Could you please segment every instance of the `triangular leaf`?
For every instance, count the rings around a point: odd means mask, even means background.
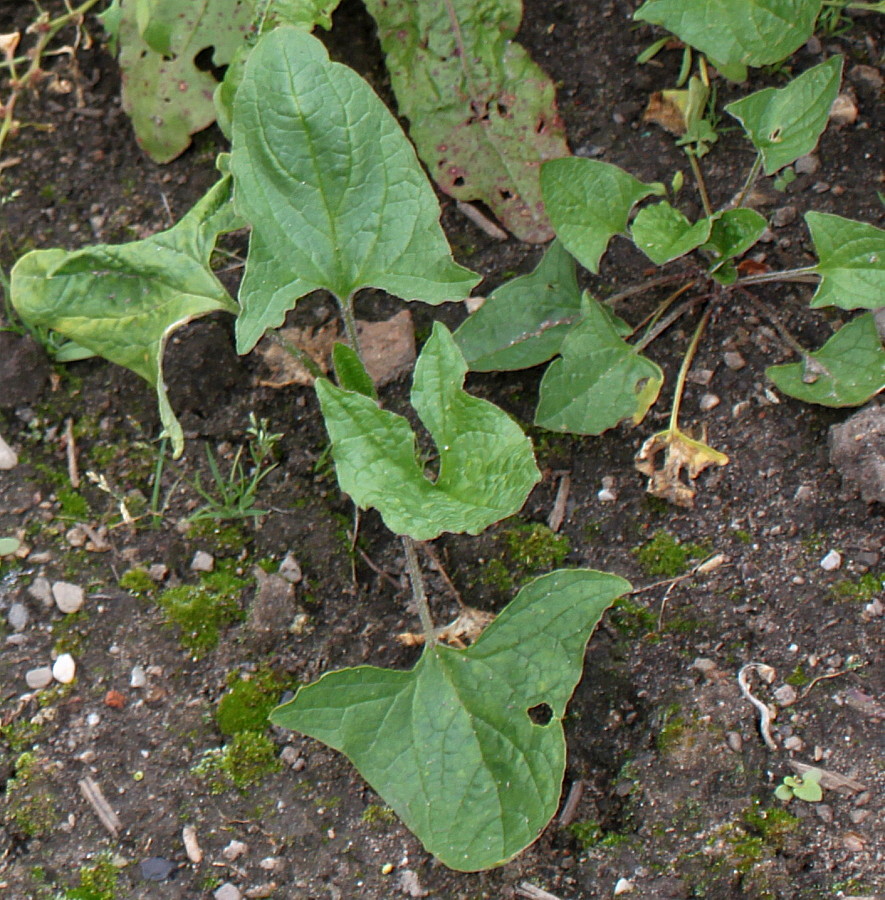
[[[766,374],[782,392],[804,401],[831,407],[860,406],[885,388],[885,351],[872,313],[866,313],[852,320],[837,331],[817,352],[809,354],[811,361],[768,367]]]
[[[659,25],[674,33],[681,39],[727,67],[736,64],[762,66],[781,61],[805,43],[812,34],[822,0],[647,0],[634,15],[635,19]]]
[[[639,423],[656,399],[663,382],[663,374],[659,366],[641,355],[623,340],[610,315],[595,300],[586,296],[585,316],[564,339],[561,350],[562,356],[549,366],[541,383],[539,401],[535,419],[536,424],[548,429],[583,434],[599,434],[628,418]]]
[[[376,507],[388,528],[398,534],[406,534],[417,540],[432,540],[444,531],[477,534],[494,522],[519,511],[534,484],[540,479],[530,443],[516,423],[502,410],[487,401],[469,395],[461,389],[468,368],[449,331],[438,321],[416,364],[411,397],[413,407],[433,439],[439,453],[439,474],[435,481],[428,480],[416,458],[416,438],[406,419],[378,407],[371,399],[359,393],[345,391],[320,378],[315,384],[330,439],[340,487],[362,508]]]
[[[578,158],[567,158],[545,163],[542,168],[541,183],[545,206],[556,234],[580,263],[594,273],[598,273],[599,262],[612,236],[625,232],[631,209],[640,200],[649,195],[665,195],[666,189],[659,183],[644,184],[617,166],[597,160]]]
[[[767,88],[727,105],[724,109],[740,121],[755,147],[762,154],[765,174],[770,175],[814,149],[827,124],[829,111],[837,95],[841,79],[842,58],[837,56],[803,73],[781,89]]]
[[[444,192],[462,201],[479,200],[488,206],[506,228],[523,241],[544,242],[553,236],[542,206],[538,181],[539,166],[543,161],[569,155],[564,125],[556,109],[554,84],[514,39],[521,20],[520,0],[446,0],[366,0],[365,6],[375,19],[400,113],[409,119],[409,133],[433,178]]]
[[[586,644],[603,611],[631,586],[620,577],[587,570],[558,571],[543,576],[526,585],[469,649],[457,650],[439,645],[428,648],[412,671],[395,671],[366,666],[327,673],[317,683],[301,688],[294,699],[271,714],[272,723],[305,733],[345,753],[368,782],[435,856],[452,869],[474,871],[504,863],[535,840],[556,810],[564,772],[566,749],[561,721],[567,703],[581,675]],[[553,715],[546,725],[534,724],[528,711],[543,704]]]
[[[708,239],[711,229],[711,219],[705,218],[693,224],[690,220],[666,201],[644,207],[637,215],[631,227],[631,235],[636,245],[640,249],[657,265],[662,265],[688,253],[702,244]]]
[[[347,345],[342,343],[335,343],[332,352],[332,360],[338,384],[344,390],[359,393],[377,401],[377,395],[374,384],[357,352]]]
[[[714,216],[712,222],[712,228],[708,243],[704,245],[704,249],[709,250],[720,263],[743,254],[757,242],[767,227],[767,223],[764,217],[754,210],[743,208],[725,210]]]
[[[268,327],[277,327],[302,295],[324,287],[343,300],[362,287],[376,287],[403,298],[435,303],[467,297],[479,277],[454,263],[438,220],[440,207],[413,149],[394,118],[370,87],[350,68],[330,61],[323,45],[316,38],[292,28],[279,28],[262,38],[251,53],[234,103],[232,165],[237,208],[253,227],[244,279],[239,296],[244,309],[237,323],[238,350],[247,353]]]
[[[808,212],[805,217],[819,260],[816,270],[823,278],[811,301],[811,307],[834,305],[845,309],[864,308],[874,309],[885,305],[885,231],[870,224],[847,219],[831,214]]]
[[[527,368],[545,362],[558,353],[563,338],[580,316],[581,294],[577,282],[574,259],[564,248],[559,240],[552,243],[534,271],[507,282],[492,293],[481,307],[463,323],[454,336],[472,371],[501,371]]]
[[[11,300],[22,318],[30,324],[47,326],[96,353],[139,374],[156,389],[163,426],[172,439],[175,455],[182,453],[183,434],[169,404],[163,382],[162,361],[167,339],[176,329],[195,318],[216,310],[237,311],[238,307],[209,268],[209,259],[218,234],[240,226],[230,203],[230,177],[223,178],[174,227],[140,241],[119,245],[98,245],[77,251],[49,250],[28,252],[12,269]]]

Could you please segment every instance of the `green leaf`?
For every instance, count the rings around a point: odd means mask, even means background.
[[[466,394],[462,388],[467,366],[449,331],[438,321],[416,364],[410,402],[436,444],[439,455],[439,474],[435,481],[427,479],[416,457],[416,438],[405,418],[380,408],[365,395],[343,390],[320,378],[315,384],[330,438],[340,486],[361,508],[377,508],[389,530],[420,540],[433,540],[445,531],[477,534],[493,523],[520,510],[533,485],[540,479],[530,443],[516,423],[503,411],[489,402]]]
[[[0,557],[14,555],[22,545],[18,539],[9,537],[0,538]]]
[[[549,366],[542,380],[535,424],[552,430],[597,435],[629,417],[637,425],[656,399],[664,380],[660,367],[640,354],[623,340],[611,315],[596,301],[585,294],[585,317],[563,341],[560,357]]]
[[[692,224],[685,216],[666,201],[648,206],[639,211],[632,225],[631,236],[636,245],[640,249],[658,266],[684,255],[703,244],[709,237],[712,225],[710,219],[706,218]]]
[[[581,294],[577,283],[574,258],[566,251],[559,240],[552,243],[534,271],[505,283],[490,295],[482,306],[466,320],[455,333],[455,339],[472,371],[503,371],[532,367],[548,360],[558,353],[564,337],[581,314]]]
[[[243,41],[253,13],[252,3],[231,3],[227,0],[154,0],[146,4],[129,2],[123,5],[119,28],[123,107],[130,117],[139,143],[155,162],[165,163],[179,155],[190,144],[190,136],[214,122],[215,112],[212,96],[218,83],[212,73],[197,67],[196,56],[208,48],[212,48],[212,65],[218,67],[228,64]],[[139,11],[143,20],[139,28]]]
[[[794,796],[792,789],[785,784],[780,784],[775,790],[775,796],[779,799],[785,802],[789,802]]]
[[[866,313],[852,320],[837,331],[817,352],[809,354],[810,359],[804,362],[768,367],[766,374],[782,392],[804,401],[831,407],[860,406],[885,388],[885,351],[872,313]]]
[[[709,240],[702,248],[710,251],[720,263],[742,255],[757,242],[767,227],[766,219],[756,211],[744,208],[725,210],[714,216]]]
[[[809,212],[805,216],[819,260],[816,270],[823,278],[811,301],[811,307],[834,305],[847,309],[862,308],[875,309],[885,304],[885,231],[872,225],[825,213]]]
[[[357,352],[347,345],[342,343],[335,343],[333,347],[332,356],[333,365],[339,386],[344,390],[359,393],[377,401],[377,393],[373,382],[361,360]]]
[[[753,66],[769,65],[786,58],[806,42],[812,34],[822,0],[648,0],[634,13],[634,18],[662,26],[689,44],[726,66],[741,64]]]
[[[625,233],[631,208],[640,200],[652,194],[662,196],[667,191],[660,183],[644,184],[619,167],[601,161],[578,158],[551,160],[543,165],[541,173],[541,185],[545,205],[555,232],[572,255],[591,272],[598,273],[599,262],[613,235]]]
[[[143,240],[120,245],[98,245],[71,252],[55,249],[29,252],[18,261],[12,271],[11,300],[24,321],[34,325],[47,326],[85,348],[139,374],[156,389],[163,426],[171,438],[176,457],[183,451],[183,432],[169,404],[163,382],[162,359],[167,339],[176,329],[190,321],[215,310],[237,311],[237,306],[208,266],[218,234],[240,227],[230,205],[230,177],[222,178],[174,227]]]
[[[318,25],[327,30],[332,28],[332,14],[339,4],[340,0],[270,0],[266,5],[265,25],[264,30],[268,30],[283,25],[290,25],[309,31]]]
[[[784,785],[791,791],[794,796],[807,802],[819,802],[823,796],[823,792],[819,782],[823,772],[818,769],[810,769],[802,776],[785,776]]]
[[[324,287],[343,300],[361,288],[375,287],[407,300],[417,299],[434,304],[466,297],[479,278],[453,261],[439,221],[439,207],[432,188],[399,125],[370,87],[350,68],[330,61],[323,45],[313,37],[292,28],[280,28],[263,37],[252,51],[236,94],[231,162],[237,208],[253,227],[240,301],[244,309],[237,323],[238,350],[243,353],[251,349],[267,328],[281,325],[285,315],[305,293]]]
[[[727,105],[725,110],[740,121],[753,144],[762,155],[765,174],[770,175],[813,150],[827,124],[829,111],[837,95],[841,80],[842,58],[837,56],[808,70],[781,89],[767,88]]]
[[[555,85],[514,38],[521,21],[521,0],[366,0],[366,7],[375,20],[400,113],[409,119],[409,133],[430,173],[444,192],[462,201],[479,200],[486,204],[512,233],[524,241],[545,242],[553,236],[541,202],[538,173],[542,161],[569,155],[564,126],[555,106]]]
[[[581,673],[587,640],[606,608],[631,587],[623,578],[589,570],[558,570],[528,583],[468,650],[455,650],[438,644],[427,649],[411,671],[396,671],[367,666],[331,672],[299,691],[294,699],[271,713],[272,723],[305,733],[346,754],[358,770],[430,851],[448,867],[461,871],[476,871],[506,862],[535,840],[557,809],[564,771],[566,750],[561,720]],[[543,704],[553,712],[546,725],[534,724],[528,712]]]
[[[122,9],[120,5],[120,0],[113,0],[110,4],[102,13],[96,14],[96,18],[100,21],[108,40],[108,47],[112,55],[116,56],[119,44],[120,26],[122,15]]]

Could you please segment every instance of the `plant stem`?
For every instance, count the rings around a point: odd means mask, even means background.
[[[682,286],[663,301],[651,316],[652,322],[645,334],[634,346],[636,353],[641,352],[663,332],[689,309],[702,298],[694,298],[686,303],[682,304],[668,316],[662,319],[663,314],[675,301],[680,296],[692,287],[696,282],[690,281]]]
[[[401,539],[405,553],[408,572],[412,590],[412,595],[418,612],[425,638],[425,646],[432,647],[437,643],[436,632],[425,593],[423,580],[415,546],[415,541],[407,535],[402,535]]]
[[[793,269],[747,276],[735,282],[735,286],[744,286],[783,281],[807,283],[817,283],[820,279],[816,266],[810,266]]]
[[[607,298],[602,302],[606,305],[612,307],[621,302],[633,296],[638,295],[658,287],[667,285],[682,280],[684,274],[673,274],[675,275],[662,276],[645,282],[641,284],[634,285]]]
[[[775,328],[782,340],[803,359],[807,359],[810,352],[803,348],[787,329],[784,325],[779,315],[767,304],[750,292],[742,289],[741,293],[768,318]]]
[[[353,293],[347,299],[343,301],[339,299],[339,304],[347,335],[348,341],[351,347],[357,354],[362,359],[356,322],[353,307]]]
[[[303,366],[315,378],[319,378],[324,377],[324,373],[310,355],[284,337],[277,331],[270,331],[266,334],[271,340],[283,349]]]
[[[712,312],[712,307],[708,306],[700,320],[681,364],[674,391],[674,399],[668,429],[672,432],[677,431],[679,415],[687,375],[690,370],[695,353],[701,337]]]
[[[689,150],[686,151],[694,175],[705,213],[706,217],[712,216],[712,208],[706,186],[700,166],[694,153]]]
[[[749,192],[755,183],[763,162],[761,153],[758,152],[746,180],[734,203],[734,208],[741,208],[743,205]]]

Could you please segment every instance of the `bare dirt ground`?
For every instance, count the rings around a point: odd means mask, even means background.
[[[248,898],[605,898],[822,898],[883,896],[882,641],[883,505],[829,461],[828,435],[852,413],[808,406],[775,393],[763,369],[788,357],[768,321],[739,308],[719,310],[697,355],[684,404],[684,424],[702,426],[731,463],[701,477],[695,509],[684,510],[649,498],[631,460],[643,439],[665,423],[664,407],[638,429],[623,427],[600,438],[570,438],[530,429],[544,476],[519,517],[478,538],[447,536],[434,548],[456,588],[470,604],[493,611],[505,604],[522,579],[563,563],[623,574],[639,589],[611,610],[589,644],[584,676],[565,719],[569,756],[561,813],[527,852],[495,871],[459,875],[434,862],[339,754],[279,728],[244,732],[233,783],[218,762],[241,726],[218,712],[221,697],[249,682],[257,708],[329,669],[363,662],[406,667],[417,657],[394,636],[413,629],[399,544],[370,512],[363,519],[357,553],[351,552],[352,511],[325,457],[326,437],[311,388],[264,388],[258,357],[236,357],[228,317],[202,320],[175,337],[166,359],[171,398],[189,438],[185,457],[161,468],[158,518],[147,515],[157,477],[158,425],[153,394],[136,376],[98,360],[57,367],[24,335],[0,332],[0,435],[18,452],[19,464],[0,474],[0,537],[20,533],[29,553],[0,563],[0,814],[0,897],[198,898],[229,884]],[[213,158],[225,143],[213,129],[168,167],[155,166],[139,152],[119,103],[116,65],[99,42],[64,71],[84,92],[33,97],[19,117],[54,127],[24,130],[9,148],[22,161],[5,171],[0,209],[0,262],[5,270],[28,249],[129,240],[169,226],[214,181]],[[619,164],[644,180],[665,180],[686,162],[670,136],[640,120],[649,93],[673,83],[681,54],[671,51],[643,69],[633,61],[656,34],[630,24],[630,2],[528,0],[520,39],[556,81],[573,151]],[[765,179],[758,208],[778,224],[764,250],[773,267],[807,260],[808,238],[800,217],[809,207],[880,224],[882,17],[861,17],[845,35],[819,35],[790,62],[796,72],[840,52],[860,115],[853,125],[828,128],[815,157],[819,166],[780,191]],[[193,485],[198,472],[207,480],[206,441],[224,464],[243,443],[250,411],[284,435],[257,502],[268,514],[252,521],[193,529],[184,521],[202,502]],[[156,601],[167,587],[200,583],[192,564],[198,550],[210,554],[218,574],[210,590],[231,592],[233,610],[214,647],[193,651]],[[459,261],[487,276],[482,292],[535,265],[541,248],[489,239],[442,197],[445,227]],[[354,2],[337,12],[328,46],[390,97],[371,22]],[[810,286],[761,292],[799,338],[818,346],[833,329],[835,316],[807,310]],[[739,134],[722,123],[722,136],[705,163],[714,204],[733,195],[751,158]],[[531,422],[539,372],[471,378],[467,387]],[[646,262],[617,243],[590,289],[601,292],[642,279]],[[803,763],[825,770],[823,800],[780,802],[773,791]],[[767,747],[737,674],[751,662],[771,667],[771,683],[750,672],[748,689],[777,710]],[[66,651],[77,661],[74,683],[31,691],[24,676]],[[569,484],[560,540],[528,540],[522,524],[547,522],[567,472]],[[59,580],[85,589],[83,609],[67,616],[45,591]],[[655,354],[672,384],[692,323]],[[441,621],[456,609],[446,581],[429,566],[432,601]],[[317,326],[333,315],[332,302],[316,296],[299,307],[299,323]],[[359,300],[365,318],[383,319],[403,304],[373,294]],[[412,307],[420,336],[436,315],[455,326],[465,311]],[[0,33],[22,24],[31,9],[0,1]],[[80,785],[96,786],[119,821],[103,824]],[[385,405],[402,406],[409,386],[401,381],[384,390]],[[75,892],[101,876],[117,882],[109,894]],[[298,562],[294,585],[275,574],[287,556]],[[182,842],[188,825],[203,851],[200,863]],[[751,85],[782,84],[783,74],[758,72]],[[690,573],[698,561],[721,554],[711,571]],[[71,485],[69,461],[75,447],[80,485]],[[652,298],[623,313],[638,319],[652,306]],[[221,261],[232,290],[240,269]],[[711,393],[720,403],[702,413],[701,398]],[[722,101],[745,89],[721,84]]]

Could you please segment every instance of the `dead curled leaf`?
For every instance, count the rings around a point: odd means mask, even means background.
[[[642,118],[643,122],[656,124],[663,128],[670,133],[679,136],[684,135],[687,129],[685,115],[688,99],[688,90],[665,90],[654,92],[650,97]]]
[[[467,645],[475,642],[486,628],[495,618],[494,614],[473,608],[465,605],[456,619],[448,625],[438,629],[436,633],[439,640],[459,649],[464,649]],[[425,642],[424,634],[411,633],[407,632],[397,635],[396,639],[405,646],[420,646]]]
[[[705,469],[712,465],[725,466],[729,461],[727,456],[707,445],[705,432],[702,440],[696,440],[678,429],[669,429],[647,438],[635,458],[635,469],[649,477],[647,492],[677,505],[689,508],[693,506],[696,490],[689,484]],[[662,450],[664,454],[663,466],[655,468],[656,457]],[[682,480],[683,469],[689,481]]]
[[[2,53],[6,61],[11,61],[13,58],[20,39],[20,32],[11,32],[13,33],[0,34],[0,53]]]

